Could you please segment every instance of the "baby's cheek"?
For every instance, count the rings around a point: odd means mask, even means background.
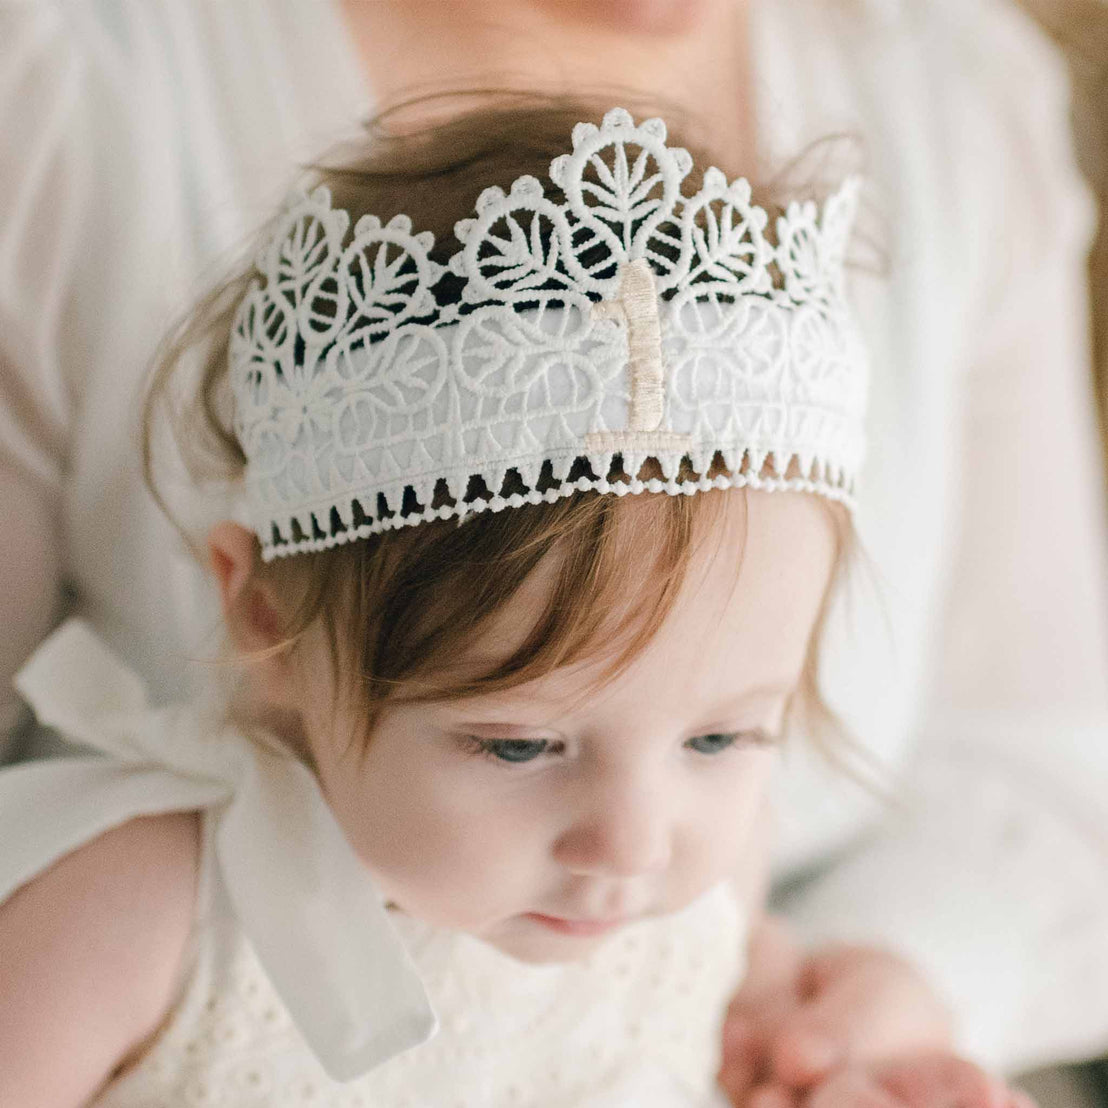
[[[774,762],[767,752],[755,752],[751,758],[745,760],[744,771],[731,781],[722,781],[720,789],[708,792],[694,809],[683,838],[683,870],[695,875],[704,888],[724,878],[730,878],[759,863],[766,844],[762,830],[766,793]]]
[[[439,925],[465,927],[471,917],[484,921],[491,906],[502,900],[514,903],[541,866],[538,845],[531,842],[526,825],[505,815],[489,805],[465,804],[457,797],[412,792],[381,797],[360,823],[356,848],[388,897],[413,914]]]

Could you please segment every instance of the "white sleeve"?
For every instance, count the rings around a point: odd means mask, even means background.
[[[67,33],[60,5],[35,3],[0,6],[0,159],[0,335],[0,459],[34,479],[53,497],[60,493],[64,477],[65,445],[72,421],[72,404],[59,350],[76,294],[68,271],[81,242],[81,226],[87,214],[89,168],[86,144],[94,138],[84,108],[85,63]]]
[[[911,806],[794,897],[789,909],[811,940],[842,939],[880,943],[913,957],[956,1011],[963,1049],[1010,1072],[1042,1062],[1108,1051],[1108,551],[1103,483],[1090,369],[1085,262],[1090,209],[1069,148],[1066,84],[1061,62],[1022,18],[982,2],[996,17],[981,41],[1000,54],[1007,79],[985,106],[1004,133],[1007,163],[990,166],[992,284],[978,321],[982,337],[966,378],[960,526],[933,685],[908,778],[912,785]]]
[[[62,4],[32,3],[0,6],[0,283],[0,561],[4,566],[4,587],[0,589],[0,760],[7,731],[16,722],[19,709],[10,677],[51,626],[59,599],[60,561],[59,515],[66,470],[67,442],[73,422],[74,397],[62,369],[61,349],[77,298],[68,268],[80,248],[82,224],[86,217],[87,145],[92,133],[84,117],[88,99],[83,94],[85,66],[67,32]]]

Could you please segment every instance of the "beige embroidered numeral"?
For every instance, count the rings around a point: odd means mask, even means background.
[[[630,391],[629,427],[626,431],[595,432],[586,436],[585,445],[588,450],[672,450],[686,448],[691,442],[691,436],[661,430],[664,413],[665,390],[658,297],[653,273],[647,259],[636,259],[622,266],[618,299],[593,304],[593,312],[600,318],[623,319],[628,332]]]

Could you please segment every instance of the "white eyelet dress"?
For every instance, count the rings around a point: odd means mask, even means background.
[[[150,710],[140,682],[80,623],[70,622],[49,639],[20,673],[16,684],[44,723],[107,755],[24,764],[0,773],[0,901],[70,850],[134,816],[196,808],[204,813],[204,840],[195,928],[177,1001],[147,1051],[102,1091],[89,1108],[689,1108],[723,1104],[714,1087],[723,1012],[741,977],[745,922],[733,892],[720,884],[679,914],[627,927],[583,962],[526,965],[465,934],[443,931],[387,910],[331,815],[310,773],[299,762],[221,722],[210,704]]]

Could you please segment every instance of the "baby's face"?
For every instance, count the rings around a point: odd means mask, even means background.
[[[548,961],[582,957],[624,923],[681,909],[713,885],[751,865],[752,837],[790,693],[796,688],[833,561],[833,531],[826,514],[811,498],[795,494],[749,492],[746,549],[741,496],[727,492],[726,535],[698,554],[672,613],[648,647],[614,680],[597,687],[605,659],[594,659],[505,692],[457,701],[398,705],[382,714],[368,745],[347,742],[343,719],[330,716],[328,691],[306,713],[307,738],[316,754],[322,786],[338,820],[385,896],[402,911],[433,924],[470,933],[523,960]],[[544,582],[540,571],[471,651],[491,662],[522,640],[542,606]],[[628,591],[633,595],[635,564],[628,565]]]

